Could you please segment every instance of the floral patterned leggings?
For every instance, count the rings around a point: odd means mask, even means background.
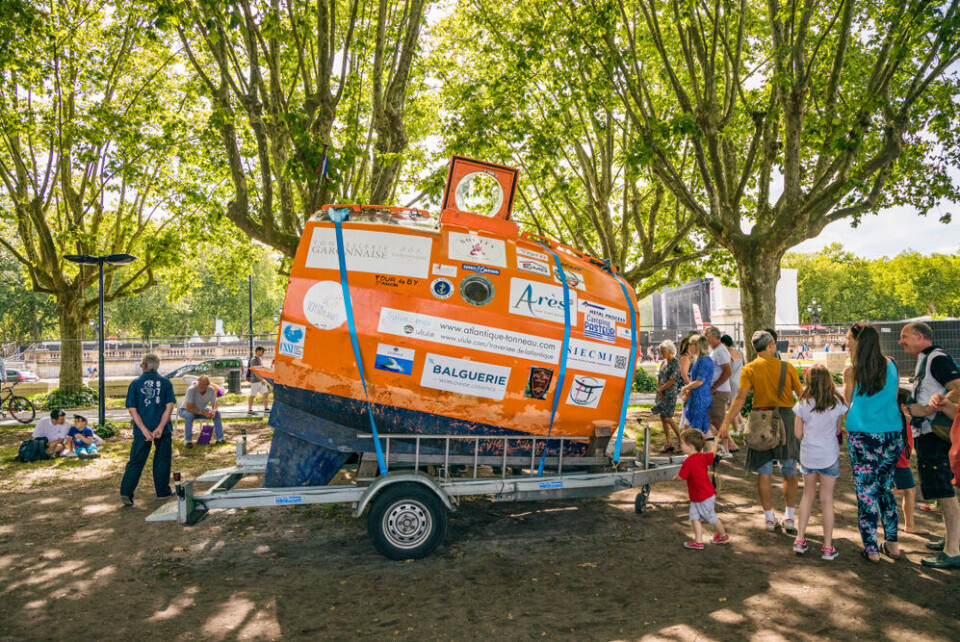
[[[879,433],[849,432],[847,448],[852,470],[854,486],[858,501],[859,528],[864,548],[867,553],[874,554],[878,553],[877,533],[878,521],[882,521],[886,541],[897,542],[898,514],[895,500],[892,490],[895,464],[903,447],[902,431]]]

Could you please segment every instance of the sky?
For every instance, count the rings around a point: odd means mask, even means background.
[[[833,243],[841,243],[849,251],[859,256],[871,259],[887,256],[892,257],[905,250],[914,250],[926,255],[937,253],[952,254],[960,251],[960,209],[952,204],[946,204],[940,208],[936,208],[925,216],[919,216],[913,208],[904,207],[887,209],[879,214],[864,217],[857,228],[852,227],[849,220],[838,221],[827,226],[816,239],[811,239],[793,248],[792,252],[816,252]],[[948,224],[939,223],[939,218],[946,213],[952,213],[952,222]]]

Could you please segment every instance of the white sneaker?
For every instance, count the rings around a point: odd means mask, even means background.
[[[795,520],[787,518],[781,521],[781,525],[785,533],[789,535],[796,535],[798,531],[795,525]]]
[[[63,452],[62,457],[77,457],[77,455],[75,451],[71,450],[72,451],[67,451]]]

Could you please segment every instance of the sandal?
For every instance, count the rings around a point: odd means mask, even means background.
[[[879,564],[880,560],[878,559],[875,560],[870,557],[866,550],[860,550],[860,556],[866,561],[872,564]]]
[[[659,454],[673,453],[675,452],[675,448],[672,444],[668,444],[659,450]]]
[[[901,558],[901,554],[893,555],[887,545],[886,541],[880,543],[879,548],[879,552],[894,560],[898,560]]]

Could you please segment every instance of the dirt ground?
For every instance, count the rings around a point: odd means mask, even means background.
[[[193,527],[143,521],[161,502],[152,496],[148,467],[132,509],[121,508],[117,489],[129,446],[129,434],[108,441],[103,459],[92,461],[60,460],[26,465],[12,462],[16,445],[28,432],[4,428],[0,438],[0,640],[49,639],[159,640],[290,639],[543,639],[800,640],[831,639],[960,640],[960,573],[922,568],[923,542],[940,532],[938,513],[918,514],[919,533],[900,536],[905,559],[869,565],[860,559],[855,502],[846,465],[837,494],[839,560],[819,560],[820,530],[817,512],[810,532],[811,552],[803,559],[792,554],[792,537],[762,531],[752,478],[744,478],[741,455],[722,466],[718,506],[733,543],[690,552],[680,546],[688,536],[686,490],[680,481],[654,485],[647,513],[636,515],[633,489],[601,499],[560,502],[496,504],[486,500],[467,501],[452,513],[445,543],[429,559],[394,563],[378,555],[367,537],[365,519],[354,519],[348,507],[305,507],[219,512]],[[189,477],[232,462],[231,447],[174,452],[174,468]],[[229,440],[245,426],[255,447],[266,448],[266,426],[248,423],[226,425]],[[774,494],[779,515],[783,496]]]

